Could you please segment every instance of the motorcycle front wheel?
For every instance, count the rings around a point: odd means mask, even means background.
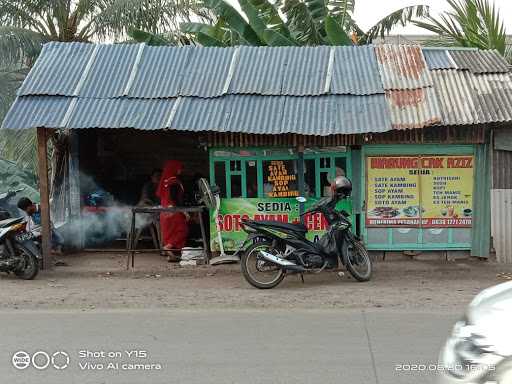
[[[22,258],[21,266],[14,272],[17,277],[24,280],[30,280],[34,279],[37,275],[39,271],[39,261],[37,257],[27,248],[20,244],[13,244],[18,257]]]
[[[347,269],[355,279],[361,282],[369,281],[371,279],[372,271],[372,262],[368,253],[366,249],[363,244],[352,236],[348,236],[346,239],[347,245],[345,248],[346,255],[346,267]]]
[[[253,286],[260,289],[269,289],[274,287],[281,283],[285,276],[285,273],[280,266],[266,260],[260,256],[260,251],[264,251],[269,253],[274,254],[275,250],[270,242],[264,241],[259,241],[247,248],[241,258],[241,266],[242,272],[246,280]]]

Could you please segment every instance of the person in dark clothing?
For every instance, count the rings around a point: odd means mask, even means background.
[[[145,206],[155,206],[160,204],[160,200],[156,194],[160,182],[162,171],[161,169],[154,169],[151,174],[150,180],[145,183],[142,189],[140,200],[138,205]]]

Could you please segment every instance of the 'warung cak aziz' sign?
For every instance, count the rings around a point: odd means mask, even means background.
[[[222,235],[224,246],[226,250],[237,250],[247,237],[241,226],[242,219],[251,219],[261,221],[278,221],[286,223],[295,223],[300,221],[299,210],[299,203],[294,199],[265,198],[263,199],[253,198],[247,199],[235,198],[233,199],[222,199],[218,217],[216,219],[212,214],[210,220],[212,250],[218,250],[216,227],[214,219],[218,220]],[[304,216],[304,223],[308,229],[307,237],[311,240],[316,241],[327,229],[328,225],[323,215],[319,213]],[[340,209],[344,209],[350,212],[350,201],[345,201],[340,205]],[[309,198],[305,205],[306,210],[317,200]]]
[[[472,223],[473,166],[474,160],[473,156],[378,156],[367,158],[367,199],[366,226],[411,226],[434,227],[471,227]]]

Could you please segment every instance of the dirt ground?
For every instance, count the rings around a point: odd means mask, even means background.
[[[346,274],[341,279],[335,272],[326,272],[316,275],[306,275],[304,285],[297,275],[288,276],[280,286],[272,290],[257,290],[246,283],[241,274],[239,265],[181,267],[167,262],[160,256],[153,254],[137,254],[135,272],[125,271],[126,255],[121,253],[88,253],[58,258],[66,265],[56,267],[51,271],[42,271],[35,281],[22,281],[4,274],[0,278],[0,306],[4,309],[81,309],[85,311],[97,309],[148,308],[177,308],[190,309],[199,308],[228,309],[301,308],[308,309],[365,308],[419,309],[428,310],[463,309],[475,294],[485,288],[512,278],[512,267],[479,260],[440,261],[428,261],[410,260],[405,257],[376,261],[374,277],[369,283],[357,283]]]

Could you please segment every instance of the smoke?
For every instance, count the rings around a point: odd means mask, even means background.
[[[66,243],[71,246],[78,248],[82,246],[89,247],[110,245],[113,241],[126,238],[131,229],[132,211],[132,207],[116,201],[112,195],[104,190],[96,183],[92,177],[82,174],[80,177],[81,181],[82,201],[82,207],[81,215],[71,220],[61,231]],[[138,213],[136,217],[135,225],[136,231],[142,228],[149,226],[154,220],[158,220],[158,216],[151,214],[142,214]]]

